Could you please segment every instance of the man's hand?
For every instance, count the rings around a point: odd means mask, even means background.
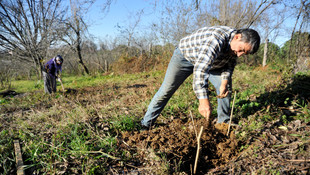
[[[208,123],[210,123],[210,118],[212,110],[212,109],[209,99],[199,99],[199,107],[198,109],[200,114],[205,117]]]
[[[229,80],[222,80],[222,82],[220,88],[220,94],[216,97],[219,98],[225,98],[228,94],[229,92],[227,87],[228,81]]]

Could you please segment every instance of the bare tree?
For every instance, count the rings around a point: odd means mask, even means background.
[[[47,0],[17,0],[13,1],[3,0],[0,3],[0,48],[13,54],[15,58],[24,61],[33,63],[37,69],[37,75],[39,77],[43,67],[43,61],[46,55],[48,48],[56,43],[59,39],[61,32],[58,31],[63,31],[63,27],[62,23],[64,18],[65,10],[62,10],[61,5],[62,0],[55,0],[51,1]]]
[[[262,0],[258,2],[251,0],[208,0],[210,1],[193,0],[189,2],[188,1],[180,0],[176,1],[172,0],[170,1],[155,1],[156,8],[162,9],[160,21],[157,25],[162,38],[166,42],[172,42],[175,44],[184,36],[192,32],[197,29],[205,26],[222,25],[230,26],[236,28],[247,28],[253,25],[260,23],[260,20],[263,14],[275,4],[276,4],[276,0]]]
[[[247,22],[247,26],[246,27],[248,28],[253,25],[253,23],[257,21],[260,17],[263,12],[264,12],[273,5],[277,3],[277,1],[275,0],[261,0],[260,4],[258,6],[254,12],[255,13],[250,14],[250,18],[249,19]]]
[[[135,42],[134,40],[134,36],[136,33],[138,29],[139,25],[141,21],[141,17],[144,15],[144,11],[143,9],[139,11],[134,15],[130,14],[130,15],[127,21],[128,21],[127,26],[122,26],[118,24],[117,27],[121,35],[125,38],[127,42],[127,46],[129,47]],[[133,16],[133,20],[132,18]]]
[[[95,1],[81,0],[70,0],[71,17],[68,20],[67,24],[68,32],[67,30],[66,35],[63,39],[64,42],[68,44],[73,51],[78,55],[78,61],[82,66],[87,75],[88,73],[89,75],[89,71],[83,60],[82,53],[82,46],[83,36],[86,31],[88,26],[85,21],[83,15],[87,13],[88,10],[94,2]]]
[[[196,18],[195,12],[193,4],[187,2],[183,0],[178,0],[176,1],[164,1],[160,4],[161,8],[160,14],[161,14],[160,20],[156,26],[157,26],[162,40],[166,43],[171,43],[175,44],[185,35],[186,35],[191,32],[196,28],[195,24]]]
[[[298,35],[297,39],[294,41],[293,38],[295,31],[299,23],[299,31],[301,31],[303,27],[304,28],[308,28],[309,26],[309,16],[310,2],[306,0],[300,0],[299,8],[298,11],[294,27],[292,31],[290,45],[289,52],[289,56],[287,61],[289,64],[290,60],[295,64],[297,58],[293,58],[292,60],[293,55],[298,55],[298,54],[303,48],[307,43],[306,43],[300,42],[306,38],[300,38],[303,35]],[[291,50],[295,49],[295,53],[291,53],[294,52]],[[306,42],[308,42],[307,39],[306,40]],[[294,45],[294,49],[293,46],[293,44]],[[293,43],[294,42],[295,42],[294,44]],[[294,7],[295,9],[295,6]],[[297,7],[298,9],[298,6]]]
[[[71,16],[67,22],[68,32],[66,33],[66,37],[63,38],[63,41],[68,44],[73,51],[78,55],[78,61],[82,66],[87,75],[90,72],[84,62],[84,60],[82,54],[82,44],[88,31],[89,24],[86,22],[85,17],[84,15],[88,13],[88,11],[93,4],[94,4],[96,0],[70,0]],[[103,4],[103,12],[108,12],[111,4],[114,0],[106,0]]]
[[[220,0],[218,1],[211,1],[210,3],[206,3],[200,6],[204,12],[204,16],[208,16],[209,20],[209,25],[223,25],[230,26],[236,28],[248,28],[254,24],[252,23],[257,23],[260,19],[262,14],[274,4],[275,4],[275,0],[262,0],[259,2],[251,0]]]
[[[287,18],[288,15],[285,13],[288,9],[280,3],[278,3],[271,6],[267,9],[266,8],[265,12],[260,15],[259,20],[255,23],[258,23],[260,28],[264,30],[261,30],[260,35],[262,38],[262,40],[265,40],[264,51],[262,66],[264,67],[267,65],[267,61],[268,57],[273,58],[268,54],[272,54],[273,50],[271,48],[271,50],[268,48],[272,47],[272,43],[278,36],[280,29],[281,28],[282,28],[284,24],[283,23]],[[269,42],[271,42],[271,45],[269,45]]]
[[[103,2],[102,8],[102,12],[107,13],[108,13],[112,4],[112,2],[116,2],[118,0],[105,0],[105,2]]]

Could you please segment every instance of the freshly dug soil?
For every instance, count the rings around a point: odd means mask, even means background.
[[[147,162],[147,165],[143,165],[144,170],[146,166],[150,166],[151,172],[154,172],[157,167],[154,167],[157,158],[149,156],[153,153],[158,156],[165,155],[167,160],[173,164],[176,163],[180,163],[180,167],[173,167],[179,169],[169,169],[170,173],[176,171],[180,171],[189,174],[193,171],[197,149],[197,136],[202,126],[204,127],[202,135],[200,139],[201,147],[197,169],[197,173],[206,173],[211,169],[220,166],[224,164],[236,156],[238,143],[233,132],[226,136],[228,128],[228,124],[220,124],[212,125],[208,128],[206,128],[207,124],[205,119],[201,119],[193,122],[191,120],[187,121],[180,119],[174,119],[169,124],[157,127],[148,131],[126,132],[122,134],[123,146],[125,148],[135,149],[137,153],[137,158],[142,159],[141,161]]]

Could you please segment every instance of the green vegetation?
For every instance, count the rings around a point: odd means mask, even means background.
[[[22,144],[22,152],[26,167],[26,172],[34,172],[48,174],[52,174],[56,172],[65,172],[69,174],[103,174],[109,170],[109,162],[118,161],[120,166],[133,158],[134,154],[119,147],[118,137],[125,131],[137,131],[138,124],[144,113],[151,98],[159,87],[164,75],[164,71],[154,71],[154,72],[117,75],[112,74],[106,75],[71,77],[64,77],[63,81],[66,89],[75,89],[79,94],[58,92],[52,96],[43,94],[42,82],[22,81],[12,81],[15,92],[22,93],[27,92],[25,96],[7,97],[1,97],[0,148],[0,173],[9,174],[15,171],[13,140],[18,138]],[[271,68],[261,69],[241,65],[236,68],[233,81],[234,89],[237,93],[234,116],[242,127],[237,133],[237,137],[240,143],[244,143],[240,148],[240,152],[249,149],[248,139],[254,136],[266,138],[266,135],[262,133],[268,122],[280,121],[284,127],[294,120],[305,122],[310,122],[309,93],[310,73],[298,74],[291,79],[284,77],[282,73]],[[190,77],[175,94],[162,113],[158,121],[163,123],[173,117],[189,118],[191,114],[199,118],[198,103],[192,89],[192,77]],[[170,168],[177,171],[183,162],[175,162],[176,167],[172,168],[172,164],[167,162],[159,165],[165,167],[165,171]],[[309,132],[302,135],[291,135],[303,140],[304,145],[308,142]],[[215,107],[216,101],[214,89],[211,85],[211,102]],[[258,148],[253,147],[253,156],[257,157]],[[168,162],[164,154],[156,158]],[[264,170],[264,171],[277,174],[278,170]],[[216,108],[214,107],[213,117],[216,117]],[[301,143],[299,152],[303,152],[303,148]],[[139,86],[148,88],[140,90]]]

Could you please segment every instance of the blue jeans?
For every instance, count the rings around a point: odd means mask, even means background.
[[[176,49],[171,59],[166,72],[164,80],[160,88],[157,92],[152,99],[150,105],[149,103],[148,109],[141,123],[144,126],[148,127],[152,126],[172,96],[179,87],[186,79],[189,76],[193,73],[193,68],[194,68],[193,64],[186,60],[179,49]],[[218,123],[222,123],[227,119],[229,119],[229,115],[230,95],[227,97],[222,99],[218,99],[218,109],[217,107],[218,115]],[[221,83],[222,78],[219,72],[210,71],[209,81],[214,85],[218,94],[219,94],[219,90]]]

